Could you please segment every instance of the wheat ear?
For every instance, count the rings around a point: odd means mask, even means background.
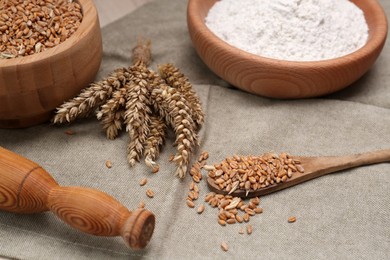
[[[152,95],[153,105],[163,118],[164,117],[174,130],[176,137],[177,152],[174,160],[178,166],[175,174],[182,178],[184,178],[188,168],[191,154],[198,140],[195,124],[191,116],[191,109],[187,106],[185,98],[181,95],[177,89],[164,85],[160,85],[160,87],[152,90]]]
[[[82,91],[78,96],[67,101],[57,108],[56,114],[52,120],[54,124],[58,124],[74,122],[77,118],[81,118],[89,116],[93,112],[108,99],[111,97],[113,91],[123,86],[126,82],[128,78],[128,74],[126,68],[120,68],[113,72],[106,78],[102,80],[95,83],[90,84],[90,86],[82,90]]]
[[[205,115],[202,109],[200,100],[196,93],[193,90],[192,84],[191,84],[186,76],[176,67],[172,64],[168,63],[168,64],[159,65],[158,70],[160,75],[166,82],[170,86],[178,89],[183,96],[185,97],[192,112],[190,113],[194,116],[194,121],[198,124],[199,128],[204,122]]]
[[[145,164],[152,169],[152,172],[157,172],[159,169],[159,165],[155,161],[159,156],[160,152],[160,148],[163,144],[165,140],[166,134],[167,126],[164,120],[160,115],[152,114],[150,118],[150,131],[145,143],[145,148],[144,152],[145,160]]]
[[[132,81],[127,85],[126,104],[126,110],[124,116],[126,126],[126,130],[129,134],[130,140],[128,147],[128,161],[131,167],[139,160],[143,152],[145,140],[149,132],[150,116],[151,112],[150,105],[150,92],[148,88],[147,75],[145,72],[146,68],[142,66],[134,66],[130,69],[133,70],[132,75]]]

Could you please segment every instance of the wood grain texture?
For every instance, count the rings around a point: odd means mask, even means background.
[[[144,248],[149,241],[153,233],[155,222],[155,217],[151,212],[144,209],[138,209],[132,212],[111,196],[101,191],[95,189],[80,187],[61,187],[57,183],[45,170],[35,163],[12,152],[0,147],[0,210],[23,214],[40,213],[38,212],[50,211],[70,226],[82,232],[98,236],[121,236],[129,247],[136,249]]]
[[[47,175],[45,171],[37,164],[26,160],[19,160],[20,158],[0,147],[0,209],[17,213],[38,213],[48,210],[47,205],[46,207],[48,193],[52,187],[54,187],[58,185],[51,176]],[[40,176],[38,183],[35,177],[36,175]]]
[[[55,47],[33,55],[0,61],[0,127],[5,128],[15,128],[31,126],[48,120],[52,111],[63,102],[79,93],[81,89],[87,86],[94,78],[100,66],[102,54],[102,44],[100,28],[96,9],[92,0],[80,0],[83,12],[83,19],[80,26],[73,35],[64,42]]]
[[[299,160],[304,169],[304,173],[295,172],[286,182],[272,185],[267,187],[255,190],[251,190],[247,195],[245,190],[238,190],[229,195],[246,198],[261,196],[281,190],[324,175],[331,173],[339,172],[339,171],[356,167],[386,162],[390,162],[390,149],[386,150],[382,150],[353,155],[339,156],[315,157],[298,157],[294,156],[293,158]],[[213,178],[208,177],[207,180],[208,185],[211,190],[217,193],[226,195],[229,193],[224,190],[220,190],[217,184],[215,184]]]
[[[387,21],[386,16],[382,8],[376,0],[369,1],[363,0],[351,0],[364,11],[369,30],[369,40],[365,46],[353,53],[339,58],[329,60],[310,62],[299,62],[270,59],[247,53],[226,43],[214,35],[205,24],[204,20],[209,10],[217,0],[189,0],[187,12],[187,22],[190,35],[195,48],[201,58],[212,71],[225,80],[235,86],[251,93],[269,97],[286,99],[315,97],[331,93],[346,87],[358,79],[369,70],[379,55],[384,45],[387,35]]]

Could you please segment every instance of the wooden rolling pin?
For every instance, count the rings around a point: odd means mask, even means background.
[[[153,233],[155,222],[155,217],[151,212],[144,209],[138,209],[132,212],[112,197],[105,193],[95,189],[79,187],[61,187],[57,183],[41,166],[23,157],[1,147],[0,148],[0,210],[17,213],[25,214],[38,213],[47,211],[51,211],[62,220],[77,230],[90,234],[98,236],[121,236],[124,240],[127,246],[134,249],[140,249],[145,247],[149,241]]]

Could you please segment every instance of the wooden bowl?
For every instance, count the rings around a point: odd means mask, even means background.
[[[352,0],[364,13],[369,29],[369,39],[363,47],[352,53],[338,58],[320,61],[309,62],[289,61],[266,58],[246,52],[230,45],[219,38],[209,30],[204,21],[210,9],[217,0],[189,0],[187,12],[187,22],[190,36],[197,53],[209,68],[217,75],[231,84],[248,92],[268,97],[286,99],[316,97],[334,92],[346,87],[358,79],[369,70],[379,55],[384,45],[387,35],[387,20],[384,12],[377,0]]]
[[[0,59],[0,128],[20,128],[35,125],[49,120],[52,111],[66,100],[75,96],[94,79],[100,66],[102,54],[102,45],[101,34],[97,11],[92,0],[78,0],[82,8],[83,18],[79,28],[68,39],[56,46],[39,53],[27,56],[4,60]]]

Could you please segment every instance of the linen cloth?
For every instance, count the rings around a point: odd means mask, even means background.
[[[149,244],[144,250],[134,251],[126,248],[120,237],[112,238],[95,237],[78,232],[62,222],[50,213],[27,215],[0,212],[0,255],[4,257],[30,259],[220,259],[226,258],[261,259],[390,259],[390,163],[385,163],[352,169],[321,177],[288,189],[262,197],[260,205],[265,213],[251,217],[252,235],[238,234],[239,229],[248,224],[238,224],[221,227],[217,222],[217,210],[206,205],[204,213],[199,215],[185,204],[190,178],[180,180],[174,176],[175,165],[167,160],[175,151],[172,134],[168,139],[158,160],[160,171],[153,175],[143,162],[130,169],[126,160],[127,134],[123,133],[114,141],[107,140],[97,120],[93,118],[62,127],[54,126],[48,123],[25,129],[0,129],[0,145],[40,164],[63,186],[85,186],[99,189],[113,196],[132,211],[142,199],[157,218],[155,231]],[[148,4],[118,21],[102,28],[104,54],[101,67],[96,79],[100,79],[115,68],[129,65],[131,51],[139,34],[152,40],[153,63],[150,68],[155,69],[157,64],[172,62],[189,77],[200,98],[207,117],[200,134],[201,144],[196,152],[209,151],[208,163],[216,163],[233,154],[256,155],[271,151],[310,156],[343,155],[390,148],[390,47],[388,41],[375,65],[363,78],[343,91],[321,98],[288,101],[265,98],[246,93],[231,86],[214,75],[197,56],[189,37],[186,24],[186,0],[159,0]],[[195,204],[201,204],[208,189],[203,180],[200,185],[200,198]],[[156,193],[153,199],[146,198],[145,192],[148,187]],[[219,246],[223,240],[229,245],[229,252],[223,252]],[[381,4],[389,15],[390,2],[382,0]],[[140,187],[138,181],[145,177],[149,179],[146,186]],[[286,222],[289,216],[297,216],[297,222],[290,224]],[[104,166],[106,160],[111,160],[113,166],[110,170]],[[70,136],[63,132],[71,128],[76,134]]]

